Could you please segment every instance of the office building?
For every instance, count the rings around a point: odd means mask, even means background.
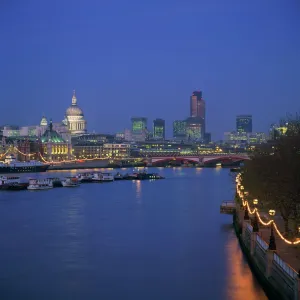
[[[131,117],[132,127],[132,140],[135,141],[145,141],[147,137],[147,118],[143,117],[133,117],[132,119]]]
[[[203,140],[205,144],[207,144],[211,143],[211,133],[206,132],[204,135],[204,136]]]
[[[153,139],[160,140],[164,140],[165,138],[165,120],[161,119],[155,119],[153,122]]]
[[[175,120],[173,123],[173,136],[175,139],[182,140],[186,139],[186,121],[179,120]]]
[[[128,158],[130,155],[130,144],[123,144],[107,143],[109,144],[104,144],[102,150],[102,154],[104,158]]]
[[[248,136],[246,132],[236,132],[232,131],[234,132],[225,132],[224,135],[224,139],[226,143],[231,144],[239,144],[237,145],[243,144],[247,144],[248,140]]]
[[[236,118],[236,130],[237,132],[241,132],[252,133],[252,115],[238,115]]]
[[[202,140],[204,136],[202,134],[203,131],[202,126],[202,119],[198,117],[191,117],[186,119],[186,138],[189,140],[194,141],[198,141]]]
[[[190,99],[190,117],[194,117],[200,119],[201,123],[201,133],[202,137],[203,137],[205,133],[205,130],[206,106],[204,99],[202,97],[202,91],[194,91],[191,96]]]

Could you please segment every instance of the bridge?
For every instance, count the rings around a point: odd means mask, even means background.
[[[163,156],[147,158],[146,161],[154,166],[172,164],[176,165],[181,164],[189,164],[205,166],[215,166],[220,163],[222,166],[226,166],[239,165],[240,163],[251,158],[246,154],[212,154],[214,155],[184,156]]]

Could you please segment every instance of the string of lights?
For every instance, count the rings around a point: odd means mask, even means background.
[[[250,213],[252,216],[255,212],[260,223],[264,226],[273,226],[273,227],[280,238],[286,243],[291,245],[295,245],[300,244],[300,239],[296,240],[297,241],[292,241],[285,238],[278,228],[278,226],[274,220],[271,220],[267,222],[264,222],[262,219],[258,209],[256,207],[252,210],[250,206],[248,201],[244,199],[243,187],[241,185],[241,174],[238,174],[236,178],[236,187],[238,195],[242,201],[242,203],[243,207],[247,207],[248,213]]]
[[[35,155],[36,153],[29,154],[31,153],[27,154],[21,151],[16,147],[14,145],[14,149],[19,153],[22,155],[26,156],[30,156],[28,157]]]
[[[0,158],[4,157],[10,150],[10,147],[5,153],[0,156]]]

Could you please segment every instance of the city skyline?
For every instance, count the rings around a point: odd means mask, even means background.
[[[0,72],[2,108],[6,113],[2,116],[1,125],[16,123],[23,125],[38,123],[43,114],[54,120],[61,120],[61,113],[69,104],[71,91],[75,88],[88,124],[88,131],[117,132],[130,127],[130,117],[135,116],[145,116],[150,120],[162,117],[166,122],[166,137],[172,136],[172,122],[189,116],[189,98],[193,90],[203,90],[207,110],[206,131],[212,133],[213,139],[221,139],[224,131],[234,130],[236,115],[250,113],[253,117],[254,131],[267,131],[270,125],[291,112],[299,111],[297,85],[300,69],[300,42],[298,36],[300,21],[297,15],[300,6],[294,1],[288,6],[283,1],[271,2],[252,1],[248,4],[231,2],[224,6],[223,1],[184,4],[178,0],[170,5],[166,2],[154,2],[150,5],[131,1],[126,6],[119,0],[117,5],[108,4],[102,5],[96,2],[82,6],[79,1],[73,1],[71,6],[66,3],[46,5],[34,0],[29,3],[3,4],[0,12],[1,34],[6,43],[0,49],[2,68]],[[113,16],[117,20],[111,27],[103,26]]]

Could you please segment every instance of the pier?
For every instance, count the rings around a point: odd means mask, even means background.
[[[233,215],[236,211],[236,205],[234,201],[223,201],[220,206],[220,213],[223,214],[228,214]]]

